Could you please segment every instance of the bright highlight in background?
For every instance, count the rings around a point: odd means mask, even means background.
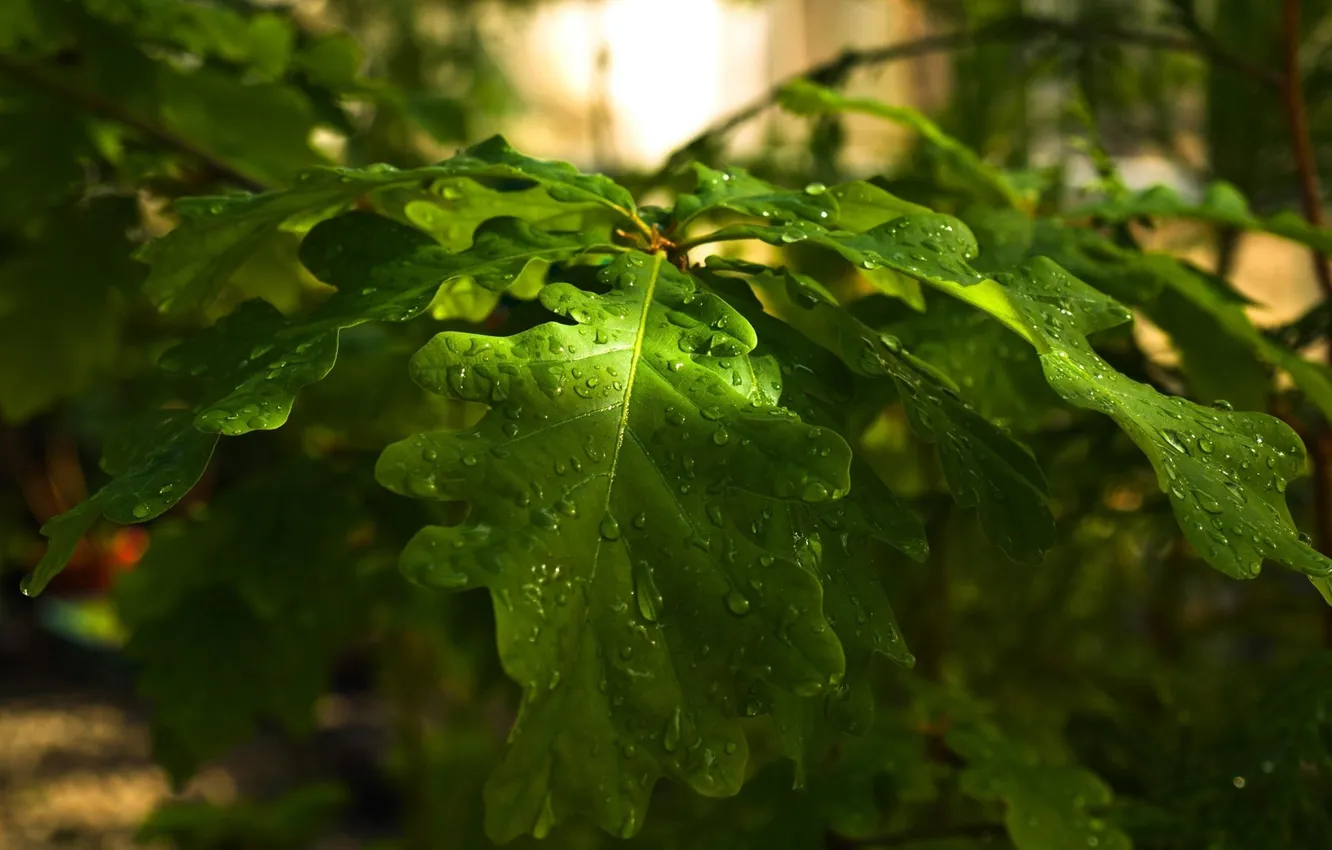
[[[770,30],[768,15],[761,7],[739,6],[719,0],[605,0],[601,2],[560,3],[538,9],[531,18],[519,62],[509,70],[518,86],[544,107],[554,106],[561,119],[540,127],[525,145],[538,155],[567,157],[595,167],[653,167],[675,148],[715,120],[763,91],[768,84],[765,50]],[[598,57],[605,50],[608,66],[598,71]],[[594,133],[603,133],[603,144],[593,144]],[[598,163],[589,161],[598,155],[612,161]],[[594,130],[597,119],[606,122]]]

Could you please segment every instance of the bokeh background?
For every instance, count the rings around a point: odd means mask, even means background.
[[[1084,114],[1093,114],[1096,134],[1131,188],[1163,183],[1196,198],[1210,179],[1236,183],[1261,211],[1299,207],[1279,104],[1250,68],[1273,68],[1280,62],[1276,0],[232,0],[178,4],[196,10],[197,43],[151,45],[152,3],[0,0],[0,849],[133,847],[133,834],[165,799],[223,803],[291,786],[293,774],[339,781],[344,790],[312,785],[262,816],[298,831],[352,787],[355,814],[319,846],[364,847],[394,832],[402,801],[380,770],[387,739],[414,733],[396,726],[377,687],[375,665],[352,651],[314,711],[318,757],[267,731],[208,766],[179,795],[152,761],[145,702],[135,694],[131,663],[120,651],[126,631],[107,594],[153,547],[154,528],[102,529],[51,593],[37,601],[17,594],[18,580],[41,555],[40,523],[87,494],[98,476],[95,451],[113,417],[131,407],[153,353],[180,328],[154,323],[129,287],[106,293],[107,276],[135,274],[96,252],[91,243],[53,239],[95,214],[125,215],[105,257],[125,257],[136,242],[172,224],[165,210],[172,197],[217,190],[209,162],[233,165],[256,185],[281,186],[303,167],[322,162],[389,162],[402,167],[450,156],[458,147],[503,132],[520,150],[611,174],[667,198],[670,180],[652,182],[673,152],[739,164],[786,182],[890,173],[907,186],[922,163],[914,136],[883,122],[860,118],[812,123],[764,107],[721,137],[708,131],[753,104],[765,104],[774,85],[815,67],[851,92],[918,108],[992,161],[1049,172],[1072,194],[1096,180]],[[1267,327],[1293,321],[1320,300],[1308,254],[1299,246],[1263,235],[1240,236],[1181,224],[1158,228],[1142,237],[1153,246],[1222,272],[1254,303],[1250,313]],[[1302,56],[1315,139],[1332,140],[1332,20],[1325,2],[1306,2]],[[91,287],[79,293],[83,310],[65,300],[28,302],[19,283],[53,264]],[[170,66],[165,79],[196,80],[199,67],[217,75],[214,86],[136,97],[128,68]],[[933,44],[895,60],[836,63],[848,51]],[[1209,584],[1190,610],[1202,621],[1236,603]],[[1135,333],[1158,364],[1176,355],[1144,320]],[[41,18],[58,7],[83,23],[47,41]],[[199,145],[210,154],[200,159],[166,142],[207,124]],[[259,135],[278,141],[249,161],[233,154]],[[299,305],[300,289],[265,290],[263,296]],[[328,435],[308,428],[301,438],[318,450]],[[116,53],[119,37],[134,30],[131,53]],[[194,496],[196,510],[212,498],[209,482]],[[1332,145],[1319,145],[1325,172]]]

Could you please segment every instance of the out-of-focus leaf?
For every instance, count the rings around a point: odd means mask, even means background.
[[[336,813],[347,804],[347,791],[338,785],[322,784],[301,787],[287,793],[277,799],[260,803],[244,802],[222,805],[204,802],[184,801],[169,802],[155,809],[136,834],[136,840],[144,843],[168,841],[197,850],[222,850],[240,845],[257,850],[275,850],[301,845],[312,840],[329,827]]]
[[[787,109],[798,114],[811,115],[830,113],[861,113],[883,118],[908,127],[916,132],[945,158],[962,179],[979,189],[1014,207],[1025,208],[1034,200],[1012,181],[1005,172],[986,163],[971,149],[942,131],[933,121],[913,108],[888,105],[872,99],[850,98],[829,89],[804,80],[788,83],[781,93],[781,103]]]
[[[370,612],[363,594],[349,589],[369,587],[369,579],[358,567],[360,554],[346,542],[364,510],[355,478],[300,464],[251,479],[210,503],[206,521],[182,521],[158,527],[145,559],[116,585],[116,608],[132,634],[125,651],[141,665],[139,689],[153,704],[154,753],[178,781],[187,778],[198,765],[246,739],[258,720],[272,718],[295,732],[311,729],[313,702],[326,685],[336,654]]]
[[[1253,231],[1265,232],[1284,237],[1326,254],[1332,254],[1332,231],[1317,227],[1295,213],[1286,211],[1264,219],[1253,214],[1244,195],[1231,184],[1217,181],[1208,186],[1201,201],[1196,203],[1187,201],[1175,190],[1160,185],[1136,194],[1099,201],[1074,210],[1070,215],[1074,217],[1092,216],[1115,222],[1138,218],[1186,218]]]
[[[1096,811],[1109,805],[1113,798],[1110,788],[1094,774],[1082,768],[1044,764],[990,729],[962,728],[947,735],[948,746],[969,762],[959,778],[962,792],[980,800],[1004,802],[1006,808],[1005,825],[1016,850],[1059,850],[1085,847],[1131,850],[1132,844],[1128,835],[1096,816]]]
[[[103,199],[55,224],[48,222],[39,238],[0,258],[0,419],[20,422],[58,400],[83,391],[93,378],[109,374],[120,348],[122,304],[140,280],[141,272],[128,256],[131,246],[125,235],[137,218],[133,203],[124,199]]]

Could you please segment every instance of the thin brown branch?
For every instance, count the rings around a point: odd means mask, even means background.
[[[719,139],[751,120],[776,103],[783,88],[791,82],[806,80],[825,85],[840,85],[855,69],[972,47],[1044,40],[1068,41],[1086,44],[1114,44],[1201,55],[1215,63],[1228,66],[1273,88],[1280,86],[1280,75],[1227,50],[1215,42],[1145,30],[1083,26],[1073,22],[1041,17],[1016,16],[973,30],[962,30],[874,48],[846,50],[834,59],[784,79],[750,104],[708,127],[670,154],[652,182],[661,182],[711,140]]]
[[[1299,50],[1301,38],[1301,0],[1283,0],[1282,54],[1283,58],[1282,94],[1293,153],[1295,158],[1303,213],[1312,225],[1321,226],[1323,222],[1322,199],[1309,125],[1299,62]],[[1327,423],[1323,423],[1309,441],[1313,464],[1314,510],[1314,543],[1323,554],[1332,553],[1332,432]],[[1332,271],[1325,256],[1315,250],[1311,255],[1316,276],[1325,301],[1332,301]],[[1324,643],[1332,646],[1332,608],[1324,615]],[[1332,363],[1332,349],[1327,355]]]
[[[238,168],[217,158],[188,140],[141,116],[133,114],[116,104],[105,101],[96,95],[44,74],[36,67],[0,59],[0,72],[23,85],[54,95],[71,103],[84,110],[134,130],[170,150],[196,160],[219,178],[248,190],[258,192],[270,188],[264,181],[245,173]]]
[[[1321,193],[1310,132],[1298,58],[1301,22],[1301,0],[1283,0],[1283,63],[1282,92],[1292,147],[1295,158],[1303,213],[1308,221],[1316,226],[1323,225]],[[1332,299],[1332,272],[1325,257],[1319,251],[1312,254],[1317,279],[1325,299]]]

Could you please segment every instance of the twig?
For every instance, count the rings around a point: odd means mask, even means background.
[[[1282,92],[1299,182],[1300,196],[1305,217],[1312,225],[1321,226],[1323,222],[1321,191],[1310,133],[1299,62],[1301,15],[1301,0],[1283,0],[1283,65]],[[1315,546],[1325,554],[1332,552],[1332,431],[1324,422],[1310,441],[1313,464]],[[1325,302],[1332,301],[1332,271],[1325,256],[1316,250],[1311,254],[1316,276]],[[1324,644],[1332,646],[1332,608],[1324,615]],[[1332,363],[1332,349],[1327,356]]]
[[[262,181],[213,156],[191,142],[140,116],[131,113],[88,92],[79,89],[64,82],[44,75],[35,67],[0,59],[0,72],[25,85],[57,96],[73,103],[83,109],[135,130],[169,149],[186,155],[200,162],[219,177],[242,188],[256,192],[271,188]]]
[[[1217,63],[1226,65],[1276,89],[1281,83],[1279,75],[1227,50],[1215,42],[1175,36],[1168,33],[1120,28],[1092,27],[1045,17],[1015,16],[975,30],[964,30],[868,49],[848,49],[834,59],[784,79],[753,102],[702,131],[671,153],[651,182],[661,182],[711,140],[720,138],[752,119],[777,102],[782,89],[791,82],[806,80],[829,86],[839,85],[857,68],[925,56],[935,53],[993,44],[1018,43],[1045,38],[1090,43],[1120,44],[1174,52],[1199,54]]]

